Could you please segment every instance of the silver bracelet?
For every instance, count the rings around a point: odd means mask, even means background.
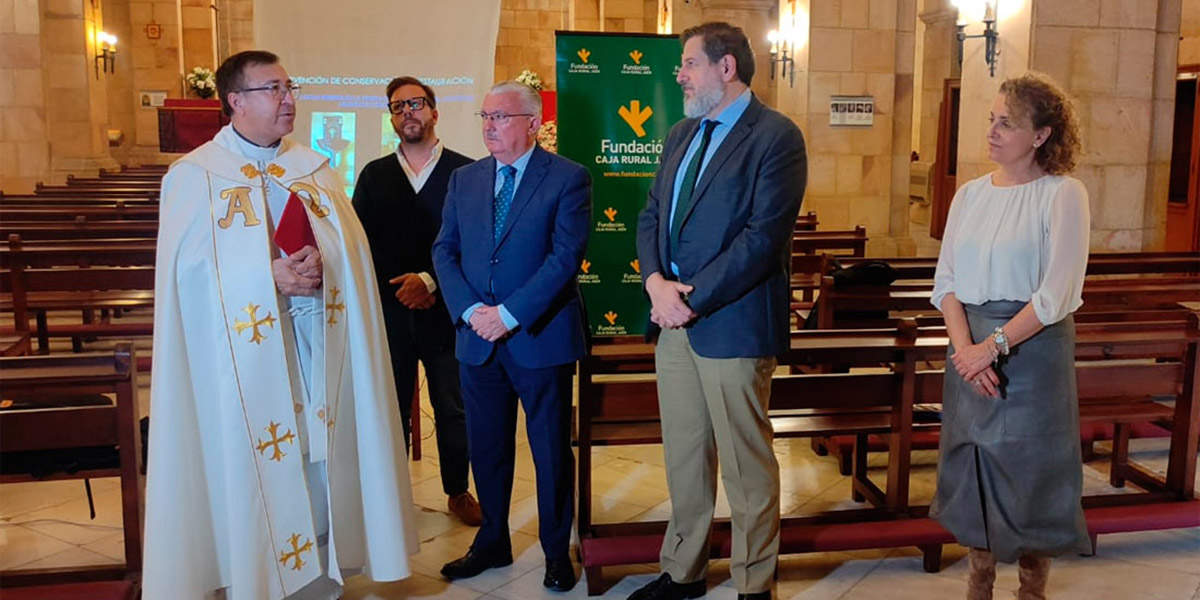
[[[1000,351],[1000,354],[1006,356],[1010,354],[1010,348],[1008,339],[1001,327],[996,327],[991,337],[996,344]]]

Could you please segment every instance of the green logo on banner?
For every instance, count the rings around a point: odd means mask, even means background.
[[[593,178],[593,228],[587,255],[576,275],[588,308],[589,326],[595,335],[641,335],[648,321],[649,305],[642,290],[642,276],[637,258],[636,240],[637,216],[646,206],[649,188],[658,169],[664,141],[671,126],[682,118],[682,93],[674,79],[681,51],[677,36],[636,36],[563,32],[556,38],[559,153],[587,167]]]

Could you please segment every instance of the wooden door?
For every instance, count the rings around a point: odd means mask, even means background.
[[[930,236],[936,239],[942,239],[950,205],[956,189],[957,152],[960,94],[960,78],[945,79],[942,100],[939,107],[939,115],[936,158],[933,168],[933,197],[931,205],[930,226]]]
[[[1197,97],[1200,65],[1185,65],[1180,67],[1177,76],[1172,151],[1169,176],[1166,240],[1166,251],[1200,251],[1200,174],[1200,102]]]

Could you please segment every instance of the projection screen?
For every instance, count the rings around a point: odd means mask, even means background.
[[[473,115],[493,81],[495,48],[500,18],[500,0],[439,0],[432,2],[409,0],[254,0],[254,30],[257,47],[277,53],[292,79],[302,86],[292,140],[307,144],[330,158],[330,164],[345,180],[347,195],[352,192],[355,179],[366,162],[394,151],[399,140],[390,126],[384,98],[386,85],[394,76],[407,75],[416,77],[434,88],[439,114],[437,133],[446,146],[475,159],[485,155],[478,118]]]

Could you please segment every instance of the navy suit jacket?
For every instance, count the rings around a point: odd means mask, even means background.
[[[752,97],[751,102],[707,164],[695,187],[692,203],[683,220],[676,256],[668,257],[670,214],[676,176],[690,142],[699,128],[700,119],[686,119],[673,126],[665,142],[659,171],[651,188],[646,208],[639,214],[637,240],[638,257],[644,278],[656,272],[672,280],[669,260],[679,267],[678,281],[694,286],[687,302],[698,317],[687,329],[690,343],[699,355],[711,358],[744,358],[782,356],[789,347],[789,281],[791,240],[806,184],[807,162],[803,135],[791,120]],[[651,339],[659,333],[658,326],[650,322],[646,337]]]
[[[457,329],[456,356],[461,363],[477,366],[488,360],[496,345],[479,337],[461,317],[465,310],[479,301],[487,305],[503,305],[520,325],[504,343],[518,364],[527,368],[542,368],[574,362],[585,354],[585,319],[575,277],[586,250],[591,218],[591,180],[585,167],[536,147],[516,190],[500,239],[493,241],[493,207],[497,161],[490,156],[460,168],[452,173],[445,201],[442,227],[432,249],[439,285]]]

